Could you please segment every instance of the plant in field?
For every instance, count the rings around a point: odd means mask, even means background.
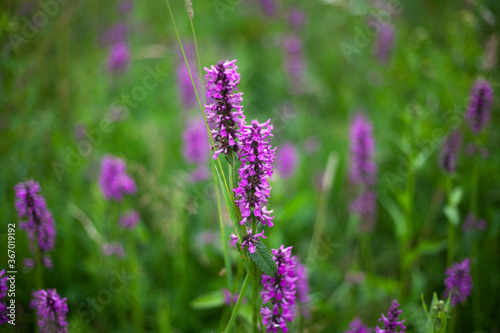
[[[216,127],[212,130],[214,145],[212,148],[214,151],[213,158],[216,159],[220,153],[227,155],[238,150],[237,141],[237,130],[243,127],[245,118],[240,104],[242,101],[242,93],[237,92],[237,88],[240,78],[240,74],[236,72],[237,67],[235,64],[236,60],[231,61],[220,62],[210,68],[205,68],[208,74],[204,77],[208,79],[206,96],[215,100],[214,103],[205,106],[207,119],[211,123]]]
[[[298,154],[296,148],[291,142],[287,142],[281,145],[277,151],[276,158],[276,168],[279,173],[282,177],[286,179],[292,177],[296,170],[297,166],[298,158]]]
[[[376,173],[377,169],[374,159],[375,142],[372,133],[373,132],[372,125],[364,115],[360,114],[356,114],[352,122],[350,130],[350,165],[349,174],[351,183],[357,186],[359,190],[357,197],[350,205],[350,210],[360,216],[362,221],[361,230],[366,231],[372,231],[376,218],[376,194],[373,188],[376,181]]]
[[[446,331],[448,320],[448,316],[450,305],[450,298],[448,298],[446,302],[442,300],[439,300],[436,293],[434,293],[430,311],[428,311],[428,307],[424,301],[423,294],[422,295],[422,304],[425,313],[428,319],[425,328],[425,333],[442,333]]]
[[[250,125],[245,125],[240,129],[238,136],[240,143],[240,148],[237,152],[240,160],[242,163],[239,169],[239,174],[240,180],[238,186],[234,191],[236,195],[236,201],[241,211],[242,219],[239,224],[245,224],[252,215],[263,225],[273,226],[271,211],[267,210],[266,206],[269,200],[271,188],[267,180],[272,178],[274,157],[276,148],[272,148],[270,141],[271,133],[273,126],[269,125],[270,119],[261,125],[257,120],[253,120]]]
[[[39,183],[33,180],[30,180],[23,183],[19,183],[14,186],[16,197],[15,205],[20,219],[23,220],[19,226],[26,231],[30,242],[30,248],[32,253],[38,260],[41,253],[46,253],[53,250],[55,245],[56,232],[52,215],[48,209],[44,198],[40,194],[40,188]],[[51,266],[50,257],[48,261],[44,261],[47,267]]]
[[[476,135],[482,131],[490,120],[490,115],[493,102],[493,92],[489,82],[483,79],[477,79],[472,88],[469,105],[465,116],[469,123],[472,132]]]
[[[389,309],[387,317],[383,313],[381,319],[378,320],[384,322],[384,327],[380,329],[377,325],[374,333],[396,333],[399,326],[400,332],[404,332],[406,328],[403,324],[405,320],[399,321],[399,317],[403,310],[399,310],[399,304],[397,300],[394,300],[391,305],[390,309]]]
[[[471,276],[470,271],[471,270],[470,263],[470,259],[466,258],[463,262],[458,262],[454,263],[451,267],[446,270],[446,278],[444,282],[446,289],[444,293],[445,297],[451,297],[451,303],[453,307],[459,303],[463,304],[471,293],[473,285]]]
[[[206,165],[208,157],[207,147],[209,146],[205,123],[204,123],[203,119],[194,119],[187,122],[183,135],[183,154],[185,161],[195,165],[195,169],[190,174],[190,181],[196,182],[204,180],[209,177],[209,171]]]
[[[394,47],[395,31],[394,26],[390,23],[382,23],[378,25],[377,34],[375,40],[374,49],[374,53],[377,60],[382,64],[386,63],[390,57],[391,54]]]
[[[36,310],[36,314],[38,318],[38,322],[37,323],[42,333],[68,333],[66,317],[68,310],[66,302],[66,298],[61,298],[58,294],[55,289],[49,289],[45,290],[41,290],[35,291],[32,293],[33,298],[30,304],[31,308]]]
[[[292,321],[294,317],[293,305],[294,305],[296,290],[296,282],[297,278],[295,268],[295,261],[291,254],[292,247],[285,248],[283,244],[278,250],[273,249],[272,254],[278,268],[277,274],[273,277],[263,274],[262,277],[263,291],[261,292],[263,303],[270,302],[270,307],[266,306],[261,308],[261,312],[263,323],[266,328],[267,332],[272,332],[276,333],[280,329],[284,332],[288,331],[286,321]]]
[[[101,171],[99,179],[100,188],[106,200],[114,200],[118,202],[122,201],[124,195],[136,193],[137,189],[135,182],[126,172],[126,164],[122,159],[109,156],[105,156],[101,162]]]
[[[362,320],[358,317],[355,317],[349,324],[350,330],[345,332],[348,333],[370,333],[371,331],[371,329],[367,328],[364,324]]]
[[[440,157],[440,166],[442,170],[449,173],[453,173],[455,171],[457,155],[459,154],[462,138],[462,136],[459,130],[455,130],[448,136],[444,142]]]

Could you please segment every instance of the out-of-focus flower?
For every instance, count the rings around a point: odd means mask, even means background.
[[[281,145],[277,151],[276,158],[276,168],[282,177],[286,179],[291,177],[295,172],[297,166],[298,158],[298,154],[295,146],[291,143],[288,142]]]
[[[230,306],[238,301],[239,296],[237,293],[231,294],[231,293],[227,288],[223,288],[222,291],[224,298],[224,303],[228,306]],[[243,303],[247,302],[246,301],[246,298],[244,298],[240,301]]]
[[[473,213],[469,213],[466,218],[465,221],[462,226],[462,229],[464,232],[477,230],[482,231],[483,231],[487,228],[487,224],[486,220],[476,218]]]
[[[390,309],[389,309],[387,318],[383,313],[381,319],[378,320],[384,322],[384,329],[378,327],[378,325],[375,329],[375,333],[396,333],[399,326],[401,333],[407,328],[402,324],[405,322],[405,318],[401,321],[398,320],[402,310],[399,310],[399,304],[397,300],[394,300],[391,305]]]
[[[125,71],[128,67],[131,57],[130,50],[126,42],[122,41],[113,45],[110,50],[108,57],[107,64],[107,70],[111,72],[120,72]]]
[[[103,46],[107,46],[109,47],[118,44],[118,43],[125,42],[128,36],[130,28],[127,24],[119,23],[113,25],[103,33],[100,37],[100,44]]]
[[[120,202],[125,194],[132,194],[136,193],[137,189],[135,182],[126,172],[126,163],[122,159],[109,156],[105,156],[101,162],[101,171],[99,179],[100,188],[104,196],[107,200],[114,200]]]
[[[282,245],[278,250],[272,249],[273,258],[277,265],[278,270],[275,277],[271,277],[264,274],[262,276],[263,291],[261,293],[264,306],[269,300],[272,305],[272,310],[266,306],[261,307],[261,313],[264,326],[266,326],[267,332],[272,332],[276,333],[280,328],[283,332],[287,332],[286,321],[292,322],[294,316],[293,305],[294,305],[296,289],[295,286],[296,279],[295,264],[294,260],[291,256],[291,247],[286,248]]]
[[[444,282],[446,290],[445,291],[445,297],[448,297],[451,293],[451,303],[453,306],[459,303],[462,304],[464,303],[471,293],[473,285],[471,276],[470,271],[470,259],[466,258],[463,262],[459,263],[454,263],[451,267],[446,270],[446,278]]]
[[[365,272],[350,272],[352,271],[345,273],[345,282],[348,284],[352,285],[356,285],[360,284],[365,280],[365,276],[366,276]]]
[[[269,120],[261,125],[257,120],[253,120],[250,125],[244,125],[239,131],[238,136],[240,143],[240,149],[238,152],[239,159],[242,163],[239,169],[240,182],[234,191],[236,195],[236,203],[239,205],[243,219],[239,224],[244,224],[253,213],[256,219],[264,225],[273,226],[271,211],[267,210],[266,206],[269,200],[271,187],[268,183],[268,178],[273,179],[273,163],[276,148],[272,148],[270,142],[273,126],[269,124]]]
[[[296,282],[296,291],[297,299],[300,304],[301,309],[301,313],[303,317],[310,317],[309,304],[309,293],[310,289],[307,269],[305,265],[303,265],[297,257],[294,257],[295,263],[295,270],[297,279]]]
[[[373,130],[370,121],[366,117],[361,114],[356,114],[353,120],[350,130],[350,179],[353,184],[367,186],[374,185],[376,180],[376,166],[374,160],[374,155],[375,143],[372,134]]]
[[[321,142],[319,138],[315,136],[309,136],[306,140],[304,146],[305,151],[310,154],[315,153],[319,150],[321,146]]]
[[[375,56],[380,63],[386,63],[390,56],[392,52],[394,45],[395,29],[393,25],[389,23],[380,23],[378,26],[374,50]]]
[[[130,13],[133,9],[134,5],[134,2],[130,0],[123,0],[118,3],[118,9],[121,14],[126,14]]]
[[[355,317],[349,324],[350,330],[348,331],[345,332],[347,333],[370,333],[371,331],[371,329],[367,328],[359,317]]]
[[[116,243],[107,243],[102,246],[102,250],[105,255],[108,256],[115,256],[119,258],[123,258],[125,256],[125,252],[122,245],[120,243],[114,242]]]
[[[304,12],[298,9],[291,9],[288,13],[288,21],[289,25],[292,29],[296,29],[298,30],[302,28],[304,24],[305,20],[305,16]]]
[[[207,162],[209,143],[207,129],[205,123],[203,119],[194,119],[187,122],[186,127],[183,134],[183,154],[184,158],[188,163],[192,163],[200,165],[205,165]]]
[[[275,16],[276,11],[276,7],[275,0],[259,0],[261,7],[264,13],[267,17],[271,17]]]
[[[46,205],[44,198],[40,194],[40,188],[39,183],[33,180],[30,180],[23,183],[18,183],[14,187],[16,198],[15,204],[19,218],[24,221],[20,224],[20,228],[26,231],[30,241],[32,254],[35,254],[37,247],[43,252],[47,252],[53,250],[55,243],[56,232],[52,216]]]
[[[208,80],[206,91],[207,98],[213,98],[216,102],[205,106],[205,111],[209,122],[214,124],[215,129],[211,130],[215,146],[211,148],[214,150],[213,158],[216,159],[220,153],[227,154],[238,151],[238,146],[236,141],[238,129],[243,127],[245,117],[244,117],[241,104],[242,100],[242,93],[237,93],[237,87],[240,80],[240,74],[236,72],[237,67],[235,64],[236,60],[231,61],[221,62],[214,66],[209,69],[205,68],[208,74],[204,77]]]
[[[134,228],[140,220],[141,218],[140,214],[137,211],[133,210],[123,215],[119,218],[119,223],[122,228],[130,230],[133,230]]]
[[[468,155],[480,154],[483,159],[487,159],[489,155],[489,152],[487,148],[485,147],[481,147],[473,143],[468,143],[470,144],[467,144],[465,151]]]
[[[300,39],[292,34],[284,40],[285,58],[285,68],[289,76],[291,84],[291,92],[293,93],[300,94],[304,92],[303,81],[305,71],[304,58],[302,48],[302,43]]]
[[[182,104],[185,108],[190,109],[196,107],[198,104],[198,102],[189,73],[184,58],[181,53],[178,57],[177,78],[179,93]],[[195,64],[195,46],[191,43],[186,43],[184,47],[184,53],[188,62],[189,66],[195,86],[201,99],[201,86],[200,79],[198,74],[197,66],[193,65]]]
[[[465,117],[469,122],[471,129],[474,134],[477,134],[481,132],[490,120],[490,114],[493,103],[493,93],[492,89],[490,85],[487,80],[481,79],[477,79],[474,84],[471,91],[470,101]]]
[[[365,190],[359,194],[357,198],[350,204],[350,211],[359,214],[360,218],[360,230],[366,232],[372,231],[376,220],[377,212],[377,208],[376,195],[375,191],[371,190]]]
[[[67,325],[66,316],[68,309],[66,302],[66,298],[61,298],[58,294],[55,289],[49,289],[45,290],[33,291],[33,298],[30,303],[30,307],[36,310],[38,321],[37,323],[40,329],[40,332],[55,333],[67,333]]]
[[[440,158],[440,167],[445,171],[449,173],[453,173],[455,171],[457,155],[460,149],[462,138],[462,136],[459,130],[455,130],[450,134],[444,142]]]

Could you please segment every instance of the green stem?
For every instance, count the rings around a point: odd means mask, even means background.
[[[233,325],[238,314],[242,299],[243,299],[250,280],[250,275],[252,274],[247,273],[242,286],[239,294],[238,299],[233,310],[230,318],[228,322],[224,331],[226,333],[230,333]]]
[[[227,244],[227,240],[225,234],[222,216],[220,198],[219,189],[217,183],[217,179],[215,167],[212,170],[214,186],[216,192],[217,202],[217,207],[219,219],[219,225],[220,229],[223,252],[227,278],[228,288],[231,291],[233,291],[232,278],[232,272],[231,265],[228,253]]]

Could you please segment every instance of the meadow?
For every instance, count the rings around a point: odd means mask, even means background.
[[[385,0],[184,0],[141,1],[53,0],[27,1],[3,0],[0,9],[0,332],[334,332],[375,333],[500,332],[500,134],[499,91],[500,4],[497,0],[421,1]]]

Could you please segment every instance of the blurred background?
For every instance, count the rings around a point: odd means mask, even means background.
[[[500,2],[493,0],[433,1],[345,0],[301,1],[255,0],[194,0],[193,20],[202,68],[236,58],[246,119],[271,120],[277,154],[269,208],[275,210],[275,226],[266,230],[268,248],[293,245],[293,252],[307,267],[310,285],[308,312],[289,326],[292,332],[346,332],[352,319],[359,316],[368,327],[374,327],[396,297],[400,302],[408,332],[424,332],[426,317],[421,304],[421,293],[429,305],[433,291],[443,297],[450,222],[455,227],[454,263],[472,258],[473,295],[455,311],[455,332],[500,332],[499,234],[500,230],[500,162],[498,96],[493,103],[490,120],[481,135],[473,135],[465,118],[471,89],[478,77],[487,80],[497,95],[500,79],[498,68]],[[19,1],[3,0],[0,6],[0,218],[0,270],[7,265],[7,223],[18,222],[13,185],[31,179],[38,181],[58,231],[50,269],[43,269],[44,287],[56,288],[61,297],[67,297],[69,332],[222,332],[232,310],[226,294],[238,291],[244,273],[236,250],[229,248],[235,282],[227,285],[222,244],[233,230],[225,206],[221,206],[226,238],[221,240],[215,188],[210,169],[210,155],[201,116],[165,1],[135,1],[59,0]],[[350,207],[357,190],[349,181],[350,127],[355,114],[363,114],[372,124],[377,180],[373,188],[377,197],[374,221],[368,233]],[[34,284],[34,271],[23,259],[32,257],[26,232],[16,229],[17,332],[34,331],[36,324],[29,302]],[[104,156],[121,157],[138,189],[118,202],[104,198],[98,182]],[[173,14],[200,96],[202,89],[190,21],[184,1],[170,0]],[[439,164],[444,139],[456,128],[462,133],[462,144],[451,176]],[[119,216],[131,211],[139,212],[141,218],[133,230],[119,228]],[[244,303],[237,321],[237,332],[250,331],[250,304]],[[462,231],[470,211],[487,222],[488,227]],[[0,332],[12,329],[3,323]]]

